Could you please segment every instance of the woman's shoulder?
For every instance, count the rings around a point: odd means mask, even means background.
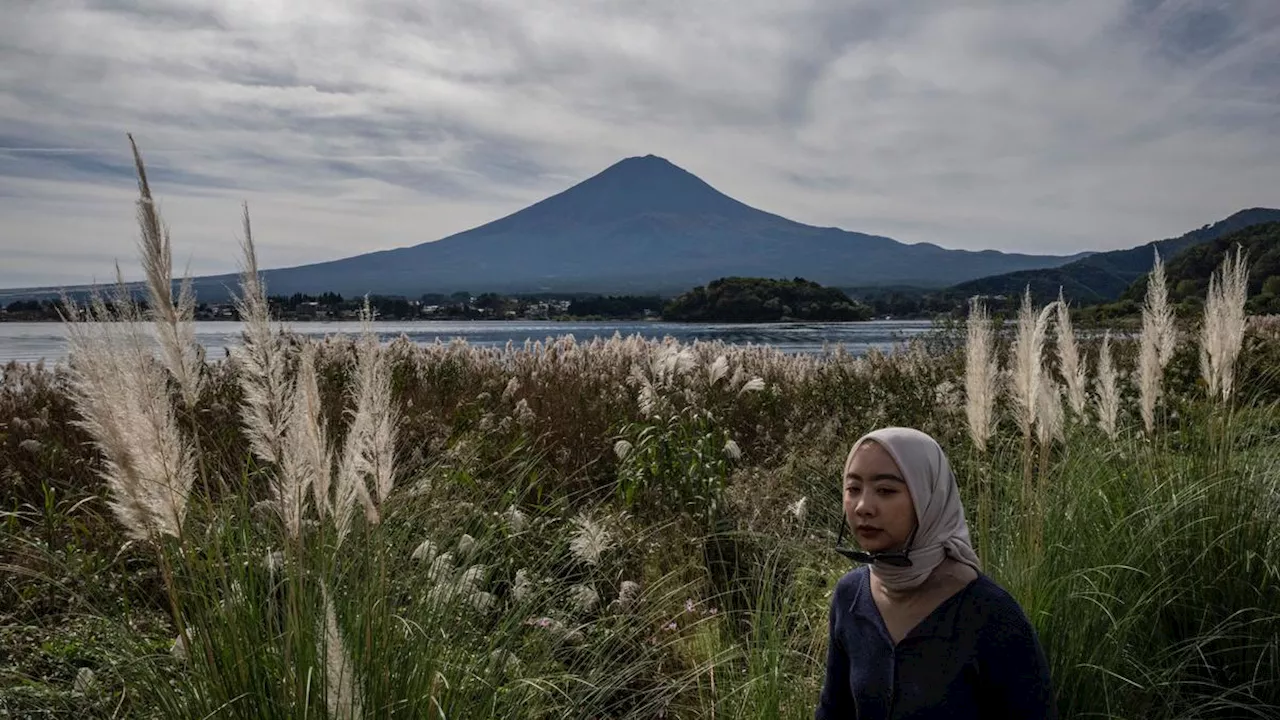
[[[846,605],[856,600],[865,584],[866,577],[870,570],[869,566],[861,565],[843,575],[837,583],[835,592],[832,600]]]
[[[977,578],[972,582],[966,594],[966,604],[972,613],[978,615],[985,625],[996,625],[1006,628],[1012,623],[1029,625],[1029,620],[1021,605],[1010,592],[987,574],[979,573]]]

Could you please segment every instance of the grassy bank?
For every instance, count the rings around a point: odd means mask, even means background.
[[[246,242],[244,349],[226,361],[208,362],[190,340],[182,296],[151,303],[174,312],[141,317],[123,305],[68,328],[75,340],[70,367],[7,367],[0,390],[0,475],[6,507],[0,562],[0,710],[19,715],[100,717],[811,718],[821,676],[830,592],[849,563],[831,550],[840,518],[839,473],[848,447],[862,432],[891,423],[933,433],[950,453],[984,569],[1018,598],[1042,636],[1063,717],[1264,718],[1280,708],[1280,412],[1280,341],[1273,323],[1257,322],[1245,334],[1224,392],[1220,346],[1202,371],[1199,336],[1185,332],[1162,349],[1133,342],[1075,342],[1052,306],[1010,328],[942,330],[893,354],[790,356],[767,349],[622,339],[579,343],[567,337],[505,350],[334,337],[318,343],[273,332]],[[139,208],[154,294],[168,287],[167,239],[146,194]],[[164,352],[151,357],[142,333],[158,333]]]

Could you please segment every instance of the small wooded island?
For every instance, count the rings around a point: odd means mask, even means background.
[[[677,297],[665,305],[662,315],[664,320],[679,322],[699,322],[756,323],[802,321],[823,322],[869,320],[872,315],[870,308],[851,299],[838,289],[823,287],[817,283],[799,278],[784,280],[757,278],[728,277],[715,280],[705,286],[699,286]]]

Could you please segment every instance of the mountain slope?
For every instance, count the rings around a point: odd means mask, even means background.
[[[1248,312],[1261,314],[1280,313],[1280,221],[1254,225],[1189,249],[1167,263],[1166,278],[1172,302],[1200,305],[1207,292],[1210,277],[1221,265],[1228,251],[1235,252],[1238,247],[1245,253],[1249,274],[1248,284]],[[1143,276],[1124,292],[1121,299],[1141,303],[1146,295],[1147,278]]]
[[[1122,296],[1130,286],[1150,270],[1153,260],[1153,251],[1157,248],[1167,264],[1186,249],[1217,241],[1222,237],[1253,225],[1280,220],[1280,210],[1265,208],[1253,208],[1240,211],[1222,220],[1174,238],[1151,242],[1134,248],[1093,254],[1082,259],[1053,268],[1021,271],[977,279],[959,284],[952,289],[964,295],[1020,295],[1029,284],[1036,301],[1046,301],[1057,297],[1060,286],[1065,297],[1073,302],[1085,304],[1114,301]]]
[[[902,284],[937,287],[997,273],[1059,265],[1076,258],[950,250],[926,243],[907,245],[885,237],[803,224],[742,204],[665,159],[651,155],[624,159],[594,176],[511,215],[440,240],[321,263],[263,271],[271,294],[337,292],[347,296],[368,293],[417,296],[425,292],[582,292],[675,294],[724,276],[788,278],[799,277],[834,286]],[[216,300],[237,283],[233,275],[197,278],[196,288],[201,300]]]

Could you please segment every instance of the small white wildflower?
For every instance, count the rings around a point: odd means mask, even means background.
[[[433,561],[436,557],[437,549],[432,540],[428,538],[418,545],[412,553],[411,558],[416,561],[429,562]]]
[[[728,439],[725,443],[723,450],[726,457],[731,460],[738,460],[741,458],[742,454],[740,447],[733,439]]]
[[[589,613],[595,608],[599,600],[599,595],[594,589],[588,586],[579,584],[571,587],[568,592],[570,601],[577,611],[583,613]]]
[[[614,444],[613,449],[616,456],[619,460],[625,460],[632,450],[634,446],[628,440],[620,439]]]
[[[807,497],[802,497],[790,505],[789,504],[788,510],[795,519],[797,523],[803,524],[807,515],[808,502]]]
[[[570,550],[581,561],[590,565],[596,565],[604,553],[611,548],[611,540],[604,526],[584,515],[575,518],[574,522],[579,528],[570,543]]]
[[[92,690],[96,680],[96,676],[92,669],[87,667],[83,667],[78,670],[73,682],[73,692],[83,695],[87,695]]]

